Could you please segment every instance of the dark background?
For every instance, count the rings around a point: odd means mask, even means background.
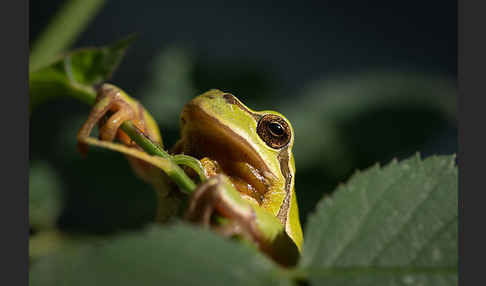
[[[254,109],[275,109],[285,102],[279,110],[302,127],[296,128],[296,148],[315,139],[311,136],[298,136],[306,126],[305,108],[291,109],[291,105],[303,102],[317,103],[322,96],[308,97],[304,90],[316,82],[339,78],[344,90],[354,84],[364,88],[370,72],[402,79],[411,75],[430,88],[407,91],[420,98],[420,92],[440,94],[435,100],[441,102],[445,96],[434,84],[436,79],[447,83],[447,90],[454,94],[457,74],[457,1],[326,1],[304,2],[281,1],[277,3],[250,1],[236,5],[221,1],[180,1],[176,3],[160,1],[109,1],[72,47],[105,45],[134,32],[139,36],[111,81],[143,101],[157,85],[153,79],[165,50],[170,50],[169,60],[181,50],[191,63],[188,74],[191,84],[190,93],[194,96],[210,88],[218,88],[232,92]],[[134,178],[124,158],[117,154],[94,149],[84,161],[75,151],[75,134],[88,113],[88,107],[67,99],[48,103],[32,113],[30,125],[30,147],[31,169],[39,162],[47,163],[56,175],[65,201],[59,223],[65,229],[101,232],[137,227],[152,219],[155,205],[151,189]],[[377,162],[386,163],[393,157],[403,158],[418,150],[425,156],[436,154],[451,154],[457,151],[457,124],[436,107],[390,103],[350,117],[336,125],[343,135],[351,162],[347,165],[340,159],[333,163],[322,158],[318,147],[314,153],[317,160],[306,159],[296,151],[297,177],[297,190],[303,223],[322,195],[331,192],[339,182],[344,182],[357,169],[363,169]],[[63,1],[30,1],[30,42],[34,41]],[[164,138],[169,147],[177,138],[177,118],[169,115],[169,119],[158,118]],[[404,89],[393,90],[394,82],[386,78],[391,93],[401,93]],[[177,70],[169,64],[163,71],[176,74]],[[145,102],[152,114],[159,110]],[[373,83],[380,82],[380,76],[371,76]],[[313,127],[316,133],[320,133],[319,127]]]
[[[75,47],[91,46],[109,43],[131,33],[137,33],[139,38],[114,79],[136,90],[147,76],[149,62],[160,50],[175,42],[191,48],[197,52],[199,61],[207,65],[216,66],[232,64],[254,66],[270,72],[286,95],[291,95],[304,82],[337,72],[389,67],[396,69],[416,70],[457,76],[457,1],[348,1],[279,1],[277,5],[268,1],[246,1],[240,5],[230,4],[226,1],[109,1],[76,43]],[[51,1],[31,1],[30,6],[30,38],[33,41],[63,1]]]

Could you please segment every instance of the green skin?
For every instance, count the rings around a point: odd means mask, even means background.
[[[247,177],[256,172],[265,183],[262,202],[258,203],[247,196],[240,196],[237,190],[226,180],[219,180],[212,191],[221,194],[212,200],[201,200],[208,204],[223,201],[225,205],[222,210],[230,208],[239,215],[231,217],[236,220],[254,220],[257,231],[251,235],[261,247],[271,253],[274,248],[281,248],[282,242],[282,233],[286,234],[300,251],[302,246],[303,238],[294,186],[295,174],[295,165],[293,155],[291,151],[294,140],[293,131],[289,121],[279,113],[272,111],[254,111],[245,106],[235,97],[219,90],[211,90],[195,98],[184,107],[181,116],[181,139],[177,144],[176,149],[190,155],[197,155],[217,160],[225,160],[228,154],[239,150],[243,155],[234,155],[232,159],[240,162],[231,168],[240,177]],[[280,148],[271,148],[256,131],[260,119],[266,114],[273,114],[284,120],[289,125],[290,141]],[[221,144],[229,147],[229,151],[221,154],[219,146],[213,150],[209,150],[203,145],[209,136],[215,140],[209,140],[208,145]],[[253,172],[248,172],[248,165],[252,166]],[[223,174],[227,173],[223,167]],[[205,187],[201,186],[198,190]]]
[[[184,108],[181,114],[181,138],[171,152],[190,155],[200,159],[205,158],[221,166],[215,174],[199,185],[190,199],[186,218],[212,227],[224,235],[241,237],[246,240],[254,242],[259,248],[283,265],[295,264],[302,248],[303,238],[294,186],[295,176],[295,165],[292,150],[294,139],[293,130],[288,120],[279,113],[272,111],[252,111],[232,95],[218,90],[211,90],[190,101]],[[263,117],[268,115],[276,117],[286,126],[287,141],[283,145],[273,146],[267,142],[268,138],[257,132],[258,123]],[[102,91],[89,119],[90,129],[84,126],[78,135],[78,140],[84,144],[95,145],[93,138],[88,139],[95,118],[101,118],[100,106],[107,104]],[[137,118],[141,122],[146,122],[143,132],[161,143],[158,129],[149,113],[143,108],[143,118]],[[148,169],[146,165],[131,164],[137,174],[145,180],[157,185],[167,185],[164,180],[154,179],[156,173]],[[112,149],[142,160],[155,166],[142,152],[131,150],[130,154],[121,147],[99,145],[98,146]],[[116,87],[119,94],[117,100],[123,100],[134,110],[140,110],[140,104]],[[248,193],[242,193],[235,183],[242,181],[250,187]],[[215,223],[213,213],[223,218]],[[159,208],[173,203],[159,202]],[[164,190],[167,186],[155,186]],[[159,200],[164,200],[164,196],[159,196]]]

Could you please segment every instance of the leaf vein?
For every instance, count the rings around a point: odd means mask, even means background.
[[[384,247],[373,256],[369,264],[373,264],[380,256],[387,249],[391,246],[397,236],[402,233],[403,230],[412,222],[417,210],[430,199],[432,193],[440,186],[440,182],[437,182],[434,187],[429,189],[429,190],[421,201],[413,207],[413,209],[409,214],[408,218],[404,221],[402,223],[394,234],[390,237],[386,243],[384,243]]]
[[[359,222],[349,237],[347,241],[343,243],[341,248],[337,252],[334,257],[331,261],[331,264],[334,264],[342,255],[344,250],[356,239],[359,232],[364,226],[364,222],[368,219],[370,214],[376,209],[372,208],[385,199],[384,196],[393,186],[398,185],[405,175],[407,173],[402,173],[399,178],[398,178],[383,191],[375,201],[371,204],[371,208],[368,209],[363,216],[360,217]]]

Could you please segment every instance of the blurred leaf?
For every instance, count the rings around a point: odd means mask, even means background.
[[[130,36],[111,45],[99,48],[88,48],[75,51],[61,57],[48,66],[29,74],[29,83],[30,105],[31,110],[41,103],[49,99],[60,96],[66,96],[75,98],[90,105],[94,103],[96,95],[93,86],[101,83],[109,79],[120,63],[128,47],[135,38]]]
[[[34,234],[29,237],[29,259],[31,263],[35,263],[40,258],[46,255],[59,251],[69,251],[69,248],[77,247],[76,242],[70,239],[64,234],[60,232],[55,230],[49,231],[42,231]],[[83,242],[79,241],[77,242],[80,244]]]
[[[375,166],[362,173],[358,173],[345,185],[339,187],[332,197],[324,198],[318,205],[316,213],[312,215],[306,227],[306,237],[300,267],[307,271],[313,285],[457,285],[458,254],[457,250],[458,220],[457,206],[458,200],[458,179],[454,156],[445,156],[431,157],[422,161],[418,155],[399,163],[393,162],[382,168]]]
[[[428,139],[447,125],[455,126],[456,102],[456,88],[454,80],[422,74],[394,72],[396,73],[368,73],[317,82],[304,89],[301,95],[281,107],[282,112],[291,120],[296,134],[294,152],[298,168],[320,168],[336,179],[342,179],[354,169],[367,167],[376,162],[385,162],[398,155],[409,155],[418,150]]]
[[[256,251],[245,245],[229,241],[209,232],[183,225],[177,225],[169,228],[155,227],[149,231],[125,234],[91,245],[45,257],[32,266],[29,277],[31,285],[169,285],[275,285],[281,282],[289,282],[278,276],[278,268],[271,262]]]
[[[157,122],[165,127],[178,126],[179,120],[179,115],[182,108],[191,98],[198,95],[192,83],[191,74],[194,67],[193,60],[190,52],[176,46],[172,46],[165,50],[156,57],[151,65],[151,77],[140,92],[141,102],[150,110]]]
[[[62,8],[58,11],[49,24],[44,30],[40,37],[35,42],[30,55],[29,64],[30,71],[34,71],[41,67],[62,51],[73,42],[76,38],[104,4],[105,0],[69,0],[64,2]]]
[[[29,218],[30,226],[36,230],[49,229],[56,227],[56,222],[61,212],[62,206],[62,190],[60,178],[52,167],[46,161],[38,161],[30,164],[29,177]]]

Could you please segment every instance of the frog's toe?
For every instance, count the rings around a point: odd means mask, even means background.
[[[116,100],[112,102],[112,107],[111,109],[115,112],[104,124],[100,126],[99,132],[99,136],[101,140],[108,141],[113,141],[115,138],[121,125],[126,121],[136,119],[135,113],[131,107],[125,102],[121,100]]]
[[[190,221],[202,224],[204,226],[210,226],[211,221],[211,217],[215,210],[214,206],[215,206],[214,202],[216,198],[217,194],[215,187],[217,183],[217,178],[213,177],[198,187],[195,192],[190,199],[189,206],[186,212],[185,218]]]
[[[100,139],[106,141],[113,141],[117,135],[121,124],[129,119],[138,122],[136,113],[133,109],[131,105],[124,101],[120,96],[119,90],[108,85],[103,85],[98,91],[96,102],[88,118],[81,128],[78,133],[78,149],[81,154],[86,154],[88,147],[85,139],[89,137],[96,123],[100,125],[99,134]],[[114,113],[106,120],[102,120],[108,112]],[[122,140],[124,144],[129,144],[128,140]],[[140,124],[136,124],[137,128]]]
[[[259,240],[260,235],[255,223],[255,214],[253,209],[248,205],[242,205],[235,203],[227,190],[221,187],[223,178],[223,175],[215,175],[199,186],[191,197],[186,214],[186,219],[193,222],[201,224],[206,227],[211,225],[212,229],[226,237],[238,235],[243,236],[255,242]],[[224,223],[215,223],[212,219],[214,214],[219,215],[229,220]]]

